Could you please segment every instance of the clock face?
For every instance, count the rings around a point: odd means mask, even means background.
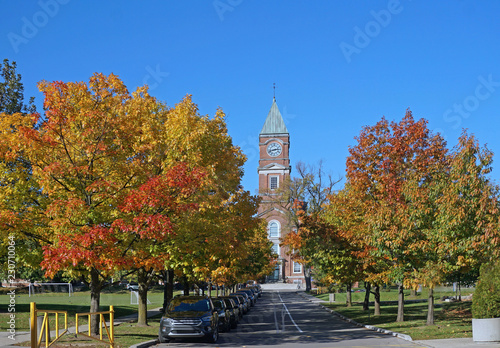
[[[276,143],[270,143],[267,148],[267,152],[270,156],[275,157],[280,155],[282,151],[282,148],[280,144]]]

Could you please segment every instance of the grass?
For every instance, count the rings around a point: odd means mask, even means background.
[[[397,312],[397,291],[381,292],[381,299],[382,303],[380,316],[373,316],[373,304],[368,311],[363,311],[362,304],[364,293],[353,293],[353,307],[345,307],[345,294],[336,294],[336,303],[324,305],[329,308],[360,323],[374,326],[409,335],[415,340],[439,339],[472,337],[472,328],[471,301],[453,302],[441,302],[441,296],[454,296],[453,291],[445,291],[435,292],[435,325],[430,326],[426,325],[428,307],[426,302],[418,302],[413,300],[427,299],[427,291],[417,296],[409,296],[409,292],[404,295],[406,301],[404,311],[405,321],[401,323],[396,322]],[[328,293],[316,296],[329,302]],[[463,291],[462,294],[469,294]]]
[[[16,293],[15,309],[16,321],[16,330],[21,331],[29,331],[30,302],[35,302],[38,310],[59,310],[68,312],[68,326],[74,326],[76,313],[90,312],[90,292],[74,292],[71,297],[62,293],[48,293],[31,297],[26,293]],[[100,303],[101,311],[108,311],[110,305],[114,305],[115,318],[132,314],[137,312],[138,305],[131,305],[131,295],[129,291],[118,289],[106,290],[101,293]],[[10,299],[9,296],[4,295],[0,297],[0,329],[4,331],[8,328],[7,323],[10,314],[7,310],[7,305]],[[163,303],[163,290],[157,289],[148,292],[148,298],[151,302],[148,308],[152,308],[161,307]],[[60,317],[60,323],[65,322]],[[52,324],[51,327],[56,327]]]
[[[75,326],[75,313],[90,312],[90,291],[74,292],[71,297],[66,293],[47,293],[30,297],[26,291],[19,289],[16,292],[15,302],[16,328],[17,333],[29,330],[30,302],[35,302],[38,310],[53,310],[68,311],[68,327]],[[116,347],[130,347],[131,345],[157,338],[161,313],[156,316],[148,318],[148,326],[139,326],[135,323],[124,323],[120,325],[115,325],[115,339]],[[109,306],[113,305],[115,313],[115,318],[137,313],[138,305],[131,305],[131,293],[127,290],[116,288],[110,288],[103,291],[100,298],[101,311],[109,311]],[[51,347],[108,347],[109,345],[90,339],[72,334],[67,334]],[[3,288],[0,297],[0,330],[5,331],[8,327],[8,322],[10,314],[7,310],[10,298],[7,291]],[[159,287],[148,291],[148,298],[150,302],[148,309],[161,307],[163,303],[163,288]],[[55,330],[54,314],[50,314],[50,329]],[[64,328],[64,316],[59,317],[59,327]],[[79,321],[80,326],[87,323],[86,317]],[[22,346],[29,346],[29,342],[25,342]],[[211,293],[215,296],[215,292]]]

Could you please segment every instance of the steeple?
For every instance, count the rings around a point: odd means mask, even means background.
[[[288,131],[276,103],[276,99],[273,97],[273,102],[263,127],[260,133],[261,135],[268,134],[288,134]]]

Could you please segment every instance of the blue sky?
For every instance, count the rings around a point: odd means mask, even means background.
[[[144,84],[149,84],[151,94],[173,106],[186,94],[192,94],[202,114],[214,115],[218,105],[226,112],[229,133],[248,157],[243,182],[245,188],[253,193],[257,191],[258,136],[272,103],[274,82],[276,85],[276,100],[290,133],[292,166],[299,161],[314,165],[322,159],[325,170],[336,177],[343,177],[348,147],[356,144],[355,139],[363,126],[375,124],[383,116],[390,120],[400,120],[410,107],[415,118],[427,118],[430,128],[443,134],[451,149],[465,127],[495,153],[500,154],[499,126],[500,92],[500,1],[448,1],[315,1],[223,0],[191,1],[90,1],[64,0],[13,1],[0,1],[2,16],[0,23],[0,58],[16,61],[25,85],[25,97],[34,96],[41,111],[42,97],[35,86],[39,80],[87,81],[94,72],[118,74],[131,91]],[[494,170],[492,176],[498,181],[500,170]]]

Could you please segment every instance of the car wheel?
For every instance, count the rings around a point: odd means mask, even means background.
[[[209,337],[208,336],[208,341],[211,343],[216,343],[218,339],[219,335],[218,325]]]

